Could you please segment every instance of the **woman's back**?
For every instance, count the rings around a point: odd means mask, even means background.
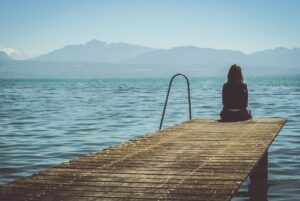
[[[251,118],[252,118],[250,110],[247,108],[248,104],[248,94],[247,85],[243,83],[243,78],[240,66],[235,65],[232,65],[227,76],[228,80],[223,86],[222,95],[223,109],[220,114],[222,120],[227,121],[240,121],[247,120]]]
[[[248,98],[248,94],[247,85],[241,82],[237,82],[233,83],[229,82],[226,82],[223,86],[222,96],[223,104],[224,108],[229,109],[242,109],[247,107]]]

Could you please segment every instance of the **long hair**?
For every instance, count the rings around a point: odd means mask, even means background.
[[[230,68],[227,76],[228,82],[232,83],[233,82],[243,82],[243,77],[241,67],[235,64],[232,64]]]

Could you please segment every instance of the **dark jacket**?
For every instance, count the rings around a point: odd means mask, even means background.
[[[251,118],[251,114],[247,107],[248,105],[248,94],[247,85],[242,82],[238,81],[240,82],[226,82],[223,86],[222,95],[223,109],[220,115],[221,115],[221,119],[227,121],[235,121],[246,120]]]
[[[241,82],[236,83],[232,83],[228,82],[223,85],[222,96],[223,107],[226,109],[244,109],[247,107],[248,103],[248,94],[247,85]]]

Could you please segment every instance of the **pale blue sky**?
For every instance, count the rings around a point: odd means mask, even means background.
[[[92,39],[97,39],[109,42],[124,42],[159,48],[170,48],[175,46],[190,45],[220,49],[240,50],[247,53],[282,46],[290,48],[300,47],[300,1],[294,0],[193,0],[105,0],[0,0],[0,45],[11,47],[35,55],[48,52],[68,44],[77,44],[84,43]]]

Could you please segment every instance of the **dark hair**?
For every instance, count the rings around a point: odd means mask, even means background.
[[[239,82],[237,81],[243,82],[243,77],[241,67],[235,64],[232,64],[230,68],[227,76],[228,82]]]

